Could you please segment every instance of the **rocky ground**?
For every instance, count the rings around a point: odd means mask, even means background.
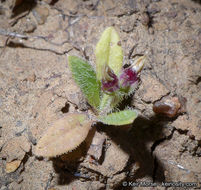
[[[200,188],[201,174],[201,74],[201,5],[199,1],[183,0],[101,0],[46,0],[33,2],[29,0],[0,0],[0,7],[0,164],[0,190],[44,190],[66,190],[87,189],[91,190],[112,189],[145,189],[150,190],[165,189],[170,190],[183,188],[169,185],[161,186],[166,182],[190,182],[185,184],[189,189]],[[85,142],[77,149],[71,153],[53,159],[37,158],[34,154],[35,146],[43,133],[53,121],[65,114],[76,111],[85,112],[90,109],[79,89],[75,84],[68,69],[67,55],[77,55],[88,60],[94,65],[94,48],[104,29],[109,26],[114,26],[120,36],[124,54],[124,64],[128,63],[136,54],[146,54],[148,60],[141,74],[141,83],[131,99],[131,106],[140,111],[140,115],[131,126],[124,127],[106,126],[99,124],[92,129]],[[167,113],[161,116],[153,112],[153,106],[160,114],[163,110],[164,101],[168,101],[170,105],[171,115]],[[124,182],[134,182],[129,185]]]

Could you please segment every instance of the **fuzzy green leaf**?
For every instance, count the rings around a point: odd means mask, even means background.
[[[120,39],[117,33],[113,27],[108,27],[103,33],[99,41],[96,46],[95,52],[96,58],[96,71],[98,80],[102,80],[102,76],[103,70],[106,64],[113,70],[116,75],[119,75],[120,70],[121,72],[123,61],[123,53],[122,48],[120,43]]]
[[[68,62],[74,79],[81,89],[83,93],[87,99],[90,105],[94,106],[95,108],[99,107],[100,101],[100,85],[96,78],[96,74],[92,66],[85,61],[75,56],[68,56]]]
[[[111,105],[114,98],[115,97],[107,94],[103,94],[100,104],[100,108],[99,106],[100,115],[101,113],[105,113],[105,114],[111,111],[112,110]]]
[[[103,113],[105,114],[111,111],[121,102],[122,98],[122,97],[117,94],[111,95],[106,94],[104,93],[101,100],[99,110],[101,115]]]
[[[135,120],[138,115],[137,111],[136,110],[132,110],[126,109],[128,110],[118,111],[120,112],[111,113],[105,116],[102,116],[99,118],[101,122],[105,123],[103,124],[112,125],[116,125],[118,126],[123,125],[130,124]]]

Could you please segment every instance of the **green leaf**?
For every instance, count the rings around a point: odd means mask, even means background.
[[[113,110],[121,101],[123,97],[122,97],[118,95],[120,94],[116,93],[112,95],[110,95],[103,93],[102,99],[101,100],[99,110],[101,115],[102,113],[105,114]]]
[[[85,61],[75,56],[68,56],[68,62],[74,79],[81,89],[83,93],[87,99],[90,105],[94,106],[96,108],[99,106],[100,102],[100,84],[97,80],[96,78],[96,74],[92,66]]]
[[[116,75],[120,75],[119,74],[122,68],[123,60],[123,53],[122,48],[120,43],[120,39],[117,33],[113,27],[108,27],[103,33],[99,41],[96,46],[95,52],[96,58],[96,71],[98,80],[101,80],[102,78],[103,69],[104,69],[106,64],[113,70]]]
[[[88,115],[77,113],[71,113],[64,116],[66,117],[61,118],[53,123],[51,127],[47,129],[47,130],[37,144],[36,148],[34,152],[37,156],[50,157],[52,157],[60,155],[68,152],[71,151],[76,148],[84,141],[87,136],[90,129],[93,121],[89,120],[87,116]]]
[[[99,118],[101,122],[105,123],[103,124],[111,125],[115,125],[119,126],[120,125],[124,125],[133,123],[133,122],[136,118],[138,115],[137,111],[136,110],[132,110],[128,109],[127,110],[119,111],[120,112],[111,113],[105,116],[102,116]]]
[[[111,111],[112,109],[111,105],[114,98],[114,96],[106,94],[103,94],[100,104],[100,107],[99,108],[100,114],[103,113],[105,114]]]
[[[105,114],[112,111],[115,107],[117,107],[122,100],[128,96],[128,93],[126,92],[120,91],[116,91],[115,93],[110,95],[108,94],[103,93],[102,96],[100,104],[99,109],[100,114]]]

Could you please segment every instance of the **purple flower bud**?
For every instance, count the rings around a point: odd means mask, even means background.
[[[131,67],[124,69],[121,75],[120,76],[120,85],[122,88],[126,88],[131,86],[133,84],[137,82],[138,82],[138,77],[136,72],[133,68],[132,70],[132,67]]]
[[[111,69],[107,66],[106,66],[104,70],[103,77],[101,83],[102,81],[102,90],[106,92],[107,93],[111,93],[119,89],[118,79],[117,77]]]
[[[139,78],[138,79],[138,74],[142,69],[144,65],[146,58],[145,56],[141,56],[133,62],[130,67],[127,68],[123,70],[120,76],[120,84],[121,88],[125,89],[132,86],[134,84],[138,82]]]

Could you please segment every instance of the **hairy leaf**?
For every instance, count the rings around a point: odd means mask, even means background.
[[[37,156],[52,157],[66,153],[73,150],[74,149],[84,141],[90,129],[92,123],[93,122],[89,120],[85,114],[73,113],[72,113],[56,121],[53,125],[53,126],[48,129],[44,135],[39,141],[36,147],[35,153]]]
[[[106,94],[103,94],[103,96],[101,100],[99,110],[101,115],[102,113],[105,114],[111,111],[112,110],[111,105],[112,102],[114,98],[114,96]]]
[[[115,93],[110,95],[108,94],[103,93],[101,100],[99,109],[100,113],[101,114],[105,114],[111,111],[116,107],[117,107],[122,100],[128,96],[128,93],[123,91],[116,91]]]
[[[112,95],[109,95],[104,93],[102,97],[99,109],[101,115],[104,114],[105,114],[113,110],[121,101],[123,97],[124,96],[120,96],[118,92]]]
[[[136,118],[138,114],[136,110],[132,110],[128,109],[127,110],[119,111],[120,112],[111,113],[105,116],[100,117],[100,121],[104,123],[104,124],[111,125],[118,125],[116,126],[122,125],[131,124]]]
[[[85,61],[75,56],[69,56],[68,59],[69,65],[74,79],[81,89],[83,93],[87,99],[90,105],[94,106],[96,108],[99,106],[100,102],[100,84],[97,80],[96,78],[96,74],[91,65],[89,64]]]
[[[95,52],[96,58],[96,71],[98,80],[100,80],[102,79],[102,75],[104,71],[105,66],[107,63],[109,67],[113,70],[116,75],[118,75],[122,68],[123,58],[123,52],[121,46],[119,37],[117,33],[113,27],[108,27],[103,33],[99,41],[96,46]]]

